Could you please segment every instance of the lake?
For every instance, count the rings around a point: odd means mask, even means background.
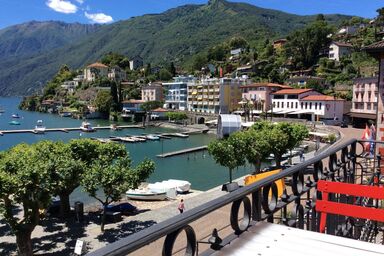
[[[228,181],[228,170],[215,163],[206,151],[193,153],[167,158],[157,158],[156,155],[167,152],[193,147],[207,145],[211,140],[215,139],[215,135],[209,134],[197,134],[195,135],[190,135],[189,138],[173,138],[169,140],[149,141],[142,143],[126,143],[126,148],[134,162],[134,165],[146,158],[152,159],[155,163],[156,168],[154,173],[149,177],[148,182],[154,182],[169,179],[175,179],[188,180],[192,185],[192,189],[204,191],[222,184]],[[18,110],[18,105],[21,99],[19,98],[0,98],[0,107],[6,111],[0,115],[0,130],[27,129],[32,129],[35,127],[37,120],[43,120],[44,124],[47,128],[59,128],[80,127],[82,121],[66,117],[57,116],[59,115]],[[106,138],[110,136],[124,136],[128,134],[137,135],[144,133],[164,132],[175,131],[170,129],[155,127],[150,127],[145,129],[125,129],[117,131],[107,130],[100,130],[94,133],[68,132],[70,133],[58,132],[48,132],[44,134],[34,134],[30,133],[18,134],[7,134],[0,137],[0,150],[5,150],[19,143],[24,142],[30,144],[35,143],[41,140],[56,140],[68,141],[72,139],[95,137]],[[71,195],[71,201],[81,200],[87,203],[94,201],[78,189]],[[241,167],[233,173],[235,178],[243,176],[250,172],[250,166],[246,167]],[[111,123],[107,120],[87,120],[94,126],[107,126]],[[17,113],[21,118],[15,120],[19,121],[21,125],[10,125],[9,122],[13,120],[12,115]]]

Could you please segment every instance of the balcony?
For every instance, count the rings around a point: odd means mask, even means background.
[[[327,199],[330,203],[344,204],[349,207],[382,212],[383,202],[378,199],[370,199],[366,196],[357,196],[351,190],[349,195],[343,195],[339,192],[320,196],[318,184],[322,184],[328,181],[338,182],[342,186],[350,184],[365,184],[365,190],[382,191],[384,166],[381,157],[375,158],[363,153],[362,149],[365,142],[353,139],[336,144],[306,161],[287,168],[282,172],[277,172],[249,185],[227,192],[183,213],[119,240],[89,254],[93,256],[116,255],[125,255],[133,253],[137,255],[171,255],[175,253],[189,255],[347,255],[380,255],[384,251],[383,242],[383,222],[365,219],[327,213],[327,218],[322,218],[316,205]],[[326,234],[317,233],[321,227],[322,219],[326,219]],[[383,218],[384,214],[377,214],[375,218]]]

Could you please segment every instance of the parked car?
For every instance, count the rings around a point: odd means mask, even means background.
[[[121,204],[113,205],[108,205],[106,209],[108,213],[109,212],[121,212],[123,214],[131,214],[136,212],[137,211],[137,207],[129,203],[119,203]]]
[[[348,126],[347,122],[346,121],[342,121],[340,125],[340,127],[345,128],[349,127]]]

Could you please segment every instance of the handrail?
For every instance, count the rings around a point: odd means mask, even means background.
[[[234,201],[241,199],[265,186],[285,177],[292,175],[321,160],[334,154],[340,150],[358,141],[355,139],[351,139],[341,144],[334,147],[332,147],[329,151],[323,152],[318,155],[311,158],[304,162],[286,169],[283,171],[247,186],[242,187],[234,191],[187,211],[181,215],[176,216],[136,233],[88,254],[91,256],[112,256],[125,255],[134,251],[167,235],[184,227],[190,223]]]

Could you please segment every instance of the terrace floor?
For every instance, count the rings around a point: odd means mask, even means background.
[[[347,256],[356,255],[373,256],[384,255],[384,246],[379,244],[375,244],[341,237],[314,232],[288,227],[283,225],[260,222],[253,226],[246,232],[240,235],[239,239],[235,239],[231,243],[212,255],[219,256],[229,255],[234,256],[238,255],[241,256],[251,255],[256,256],[270,256],[293,255],[298,256],[303,255],[319,256],[330,255]]]

